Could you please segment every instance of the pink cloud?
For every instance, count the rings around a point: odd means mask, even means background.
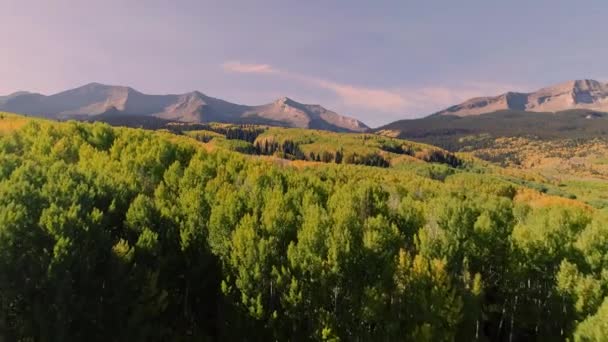
[[[243,63],[236,61],[233,61],[222,64],[223,69],[230,72],[264,74],[276,74],[286,78],[295,80],[332,91],[347,105],[354,106],[362,108],[387,111],[392,109],[401,108],[405,105],[404,99],[397,93],[388,90],[360,87],[353,85],[339,83],[323,79],[308,76],[275,68],[267,64],[255,64]]]
[[[251,73],[268,74],[278,72],[274,68],[267,64],[260,64],[242,63],[238,61],[230,61],[222,64],[223,69],[230,72],[247,73]]]
[[[320,87],[330,90],[337,94],[345,104],[360,107],[385,111],[388,111],[402,109],[407,106],[407,99],[400,94],[390,90],[361,87],[345,84],[337,83],[319,79],[313,79],[312,81]]]
[[[465,82],[451,86],[422,86],[399,88],[372,88],[337,82],[325,79],[279,69],[267,64],[251,64],[236,61],[223,63],[222,67],[228,72],[266,74],[272,74],[328,90],[334,93],[342,104],[348,107],[405,115],[418,114],[428,114],[461,102],[473,97],[498,95],[507,91],[519,90],[523,88],[517,85],[486,82]]]

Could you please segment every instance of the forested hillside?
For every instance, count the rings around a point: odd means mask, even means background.
[[[263,130],[239,139],[226,139],[232,133],[207,131],[185,135],[73,122],[59,123],[4,114],[0,115],[0,339],[7,341],[199,341],[203,340],[454,341],[601,340],[608,332],[608,216],[581,201],[545,194],[530,187],[533,177],[491,167],[429,146],[394,139],[366,140],[357,135],[339,136],[329,145],[331,135],[300,137],[297,131]],[[389,165],[336,162],[336,151],[345,155],[372,153],[383,158]],[[334,153],[331,159],[316,161],[319,152]],[[434,151],[445,159],[424,157]],[[247,148],[240,154],[234,144]]]
[[[395,166],[402,164],[410,164],[414,161],[421,161],[447,165],[454,167],[462,165],[463,161],[451,153],[433,146],[371,134],[344,134],[317,130],[286,128],[266,127],[268,126],[211,124],[190,126],[192,128],[205,128],[198,130],[188,130],[189,126],[173,126],[173,131],[187,135],[203,142],[211,142],[212,145],[243,153],[257,155],[272,155],[283,159],[316,162],[342,164],[353,164],[384,167]]]
[[[587,110],[572,110],[553,113],[541,113],[510,110],[472,116],[461,117],[446,115],[436,115],[414,120],[405,120],[388,125],[377,132],[381,134],[414,140],[439,146],[459,155],[467,154],[510,169],[520,169],[541,175],[550,183],[558,187],[561,191],[586,202],[597,208],[608,208],[607,182],[608,178],[608,136],[608,114]]]

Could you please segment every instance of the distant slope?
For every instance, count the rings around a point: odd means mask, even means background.
[[[547,87],[531,93],[511,92],[496,96],[474,98],[457,105],[448,108],[437,113],[437,115],[444,115],[467,116],[484,114],[500,110],[516,110],[534,112],[554,112],[575,109],[585,109],[599,111],[608,111],[608,85],[594,80],[587,80],[574,80]]]
[[[311,128],[338,131],[362,132],[368,129],[366,125],[355,119],[343,116],[317,105],[302,104],[287,98],[280,99],[270,104],[255,106],[239,105],[205,95],[197,91],[184,94],[154,95],[144,94],[130,87],[105,85],[97,83],[91,83],[84,86],[48,96],[30,93],[18,93],[0,98],[0,110],[15,112],[56,119],[80,119],[91,120],[102,119],[135,122],[141,117],[153,117],[169,121],[176,121],[192,123],[217,122],[236,123],[250,123],[302,128]],[[123,116],[130,116],[130,119],[119,118]],[[151,120],[142,118],[145,122]]]
[[[541,113],[511,110],[505,110],[486,114],[473,116],[449,116],[435,115],[419,119],[397,121],[374,130],[380,134],[425,142],[452,150],[458,150],[460,144],[459,140],[464,137],[486,134],[497,137],[531,136],[546,140],[557,139],[585,139],[599,137],[608,137],[608,114],[589,110],[572,110],[553,113]]]
[[[243,117],[255,120],[259,119],[262,125],[268,120],[272,122],[286,122],[288,127],[301,128],[311,128],[334,131],[347,131],[362,132],[370,129],[365,124],[355,119],[340,115],[319,105],[302,104],[286,97],[284,97],[272,103],[264,105],[251,107],[245,111]]]
[[[545,140],[556,139],[586,139],[608,136],[608,96],[608,85],[594,80],[574,80],[543,88],[532,93],[508,92],[499,96],[474,98],[426,117],[418,119],[397,121],[373,130],[384,135],[416,140],[440,146],[452,150],[459,150],[462,146],[460,139],[482,134],[494,137],[511,137],[526,136]]]
[[[17,96],[19,96],[29,94],[28,92],[20,91],[21,92],[17,92],[4,96],[0,96],[0,105],[2,105],[11,99]]]

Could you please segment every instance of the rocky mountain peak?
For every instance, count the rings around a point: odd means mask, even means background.
[[[360,132],[369,128],[358,120],[335,113],[320,106],[299,103],[287,97],[283,97],[269,104],[257,106],[242,105],[207,96],[197,91],[182,94],[148,95],[129,87],[108,85],[96,82],[48,96],[42,95],[20,95],[9,97],[0,97],[0,110],[60,119],[79,118],[93,118],[110,113],[115,116],[150,116],[166,120],[197,123],[206,122],[248,123],[331,130]]]
[[[463,116],[478,115],[503,110],[516,110],[536,112],[554,112],[572,109],[587,109],[601,111],[608,111],[608,85],[592,79],[582,79],[578,80],[572,80],[543,88],[530,93],[510,92],[496,96],[474,98],[439,112],[438,115],[450,115]]]

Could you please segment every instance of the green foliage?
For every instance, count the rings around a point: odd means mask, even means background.
[[[589,317],[579,324],[574,335],[574,341],[586,342],[589,341],[606,341],[608,334],[608,299],[604,299],[603,303],[595,314]]]
[[[430,147],[363,135],[349,135],[342,147],[321,151],[320,159],[344,158],[372,147],[413,161],[390,169],[333,162],[303,169],[220,149],[208,152],[201,147],[201,141],[164,132],[112,128],[106,125],[34,121],[0,138],[0,338],[10,341],[60,341],[101,340],[126,341],[255,340],[362,340],[449,341],[600,340],[605,334],[608,280],[608,217],[585,208],[558,202],[543,207],[517,202],[519,186],[498,176],[440,163],[429,169],[421,156]],[[290,139],[273,138],[285,154],[320,153],[311,147],[333,138],[314,132],[296,136],[287,129]],[[269,129],[254,139],[282,132]],[[348,150],[353,142],[363,145],[359,150]]]
[[[427,145],[370,134],[342,134],[323,131],[279,128],[269,128],[257,137],[254,143],[257,154],[270,155],[280,152],[279,156],[285,158],[341,164],[340,163],[387,167],[392,164],[398,164],[400,158],[407,157],[424,161],[448,165],[454,167],[462,166],[462,161],[452,154],[446,151]]]

